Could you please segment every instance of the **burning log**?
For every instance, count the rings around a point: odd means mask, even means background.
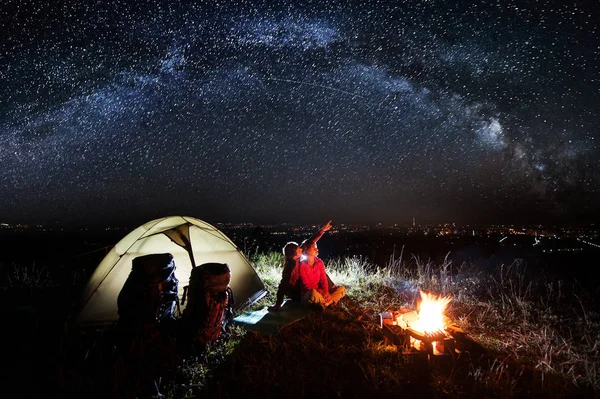
[[[466,336],[465,332],[453,323],[443,312],[451,298],[434,296],[421,291],[421,300],[418,311],[412,311],[408,309],[402,309],[398,311],[389,311],[380,314],[380,322],[386,341],[402,349],[403,353],[407,354],[422,353],[435,356],[448,355],[472,348],[475,343]]]

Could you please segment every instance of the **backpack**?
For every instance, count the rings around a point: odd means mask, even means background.
[[[140,256],[133,259],[132,264],[132,269],[125,283],[118,296],[117,301],[119,320],[120,324],[133,325],[158,324],[175,320],[175,309],[178,304],[178,280],[175,276],[175,265],[173,256],[168,253]]]
[[[229,266],[224,263],[206,263],[192,269],[188,286],[184,287],[182,305],[187,301],[187,305],[183,311],[182,318],[192,337],[193,343],[202,345],[219,338],[233,318],[232,306],[235,302],[232,291],[229,285],[231,278],[231,272]]]

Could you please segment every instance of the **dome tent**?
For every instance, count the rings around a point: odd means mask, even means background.
[[[175,273],[179,283],[178,295],[181,302],[184,286],[188,285],[192,264],[199,265],[210,262],[227,263],[231,270],[231,286],[235,299],[234,310],[239,310],[261,298],[266,292],[264,284],[247,259],[230,239],[214,226],[193,217],[181,216],[172,216],[153,220],[137,228],[120,240],[109,252],[99,264],[93,273],[83,291],[80,304],[81,310],[75,320],[76,325],[106,325],[118,321],[117,298],[132,268],[132,260],[138,256],[161,253],[169,253],[173,255],[176,269]]]

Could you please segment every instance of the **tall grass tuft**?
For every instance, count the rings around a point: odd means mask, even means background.
[[[4,272],[4,274],[0,280],[0,288],[5,289],[21,289],[25,288],[30,289],[38,289],[50,287],[55,285],[54,279],[48,269],[44,266],[37,265],[34,261],[30,264],[26,265],[20,265],[13,263],[9,266],[4,266],[4,264],[0,264],[0,270]]]

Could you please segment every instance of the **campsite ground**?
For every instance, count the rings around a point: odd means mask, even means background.
[[[2,262],[1,272],[4,326],[9,338],[4,352],[10,366],[2,378],[19,392],[18,397],[225,397],[244,396],[279,397],[376,397],[413,395],[419,397],[596,397],[600,385],[599,374],[600,321],[596,297],[573,282],[547,280],[538,275],[532,275],[517,262],[497,268],[456,270],[443,263],[401,262],[380,270],[361,259],[347,258],[329,262],[328,267],[335,281],[348,287],[348,296],[335,308],[313,313],[271,335],[260,335],[235,326],[225,337],[202,352],[191,353],[167,335],[149,333],[124,347],[114,331],[78,331],[66,328],[72,305],[93,265],[80,260],[86,257],[102,257],[102,251],[76,257],[67,257],[69,248],[47,247],[46,257],[26,258],[36,251],[24,252],[27,256]],[[379,327],[379,313],[389,309],[414,308],[419,288],[452,295],[448,313],[483,349],[425,361],[419,356],[404,356],[393,346],[387,345]],[[273,302],[273,293],[280,275],[279,254],[256,254],[251,260],[271,293],[252,308],[258,309]],[[78,248],[71,253],[85,254],[85,240],[80,240]]]
[[[503,335],[500,331],[472,326],[468,331],[482,342],[484,350],[428,360],[421,356],[403,355],[394,347],[386,344],[377,322],[377,309],[363,306],[351,294],[334,308],[312,313],[271,336],[245,331],[238,327],[203,353],[192,353],[180,350],[173,341],[152,333],[128,346],[127,352],[120,352],[116,345],[117,338],[111,331],[64,334],[60,317],[35,321],[16,320],[15,339],[8,348],[9,358],[16,361],[9,374],[12,385],[20,387],[20,397],[109,397],[132,398],[168,397],[172,398],[199,397],[233,398],[241,395],[267,398],[288,397],[396,397],[401,396],[462,398],[467,397],[595,397],[597,386],[587,385],[580,374],[577,386],[567,373],[552,372],[553,363],[543,370],[536,356],[517,353],[524,348],[500,348],[492,337]],[[393,290],[379,289],[379,295],[398,307]],[[566,358],[557,351],[557,358],[548,361],[564,362]],[[467,309],[453,308],[453,313],[459,314]],[[534,343],[536,337],[522,339]],[[572,365],[582,371],[573,359]],[[51,300],[46,305],[52,309]],[[573,347],[573,354],[580,355]]]

